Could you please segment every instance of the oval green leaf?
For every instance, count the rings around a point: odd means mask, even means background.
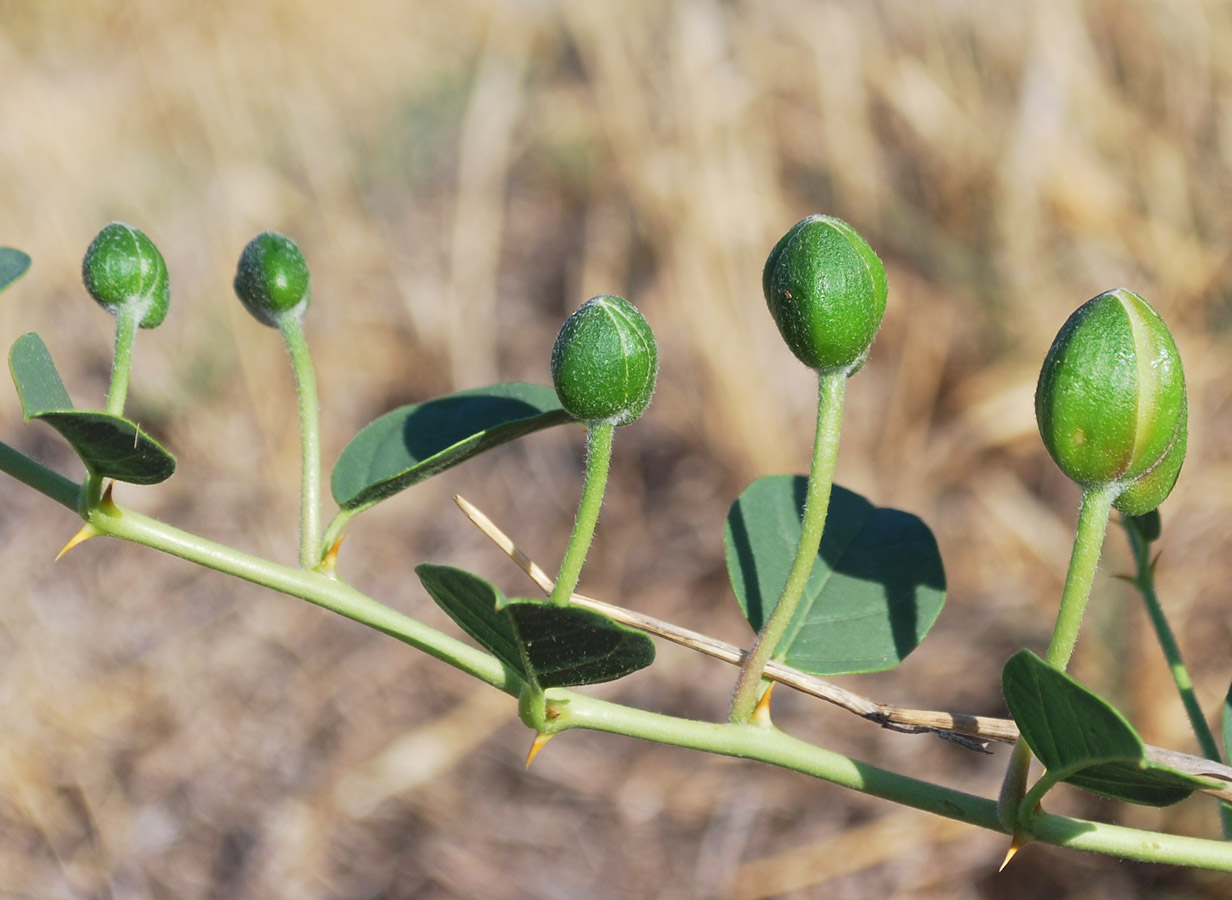
[[[934,536],[920,518],[898,510],[876,507],[864,498],[836,485],[832,491],[824,536],[801,602],[775,653],[775,658],[803,671],[820,676],[887,670],[897,665],[922,641],[944,606],[946,585],[943,565]],[[753,629],[759,630],[775,603],[786,580],[801,533],[801,516],[808,480],[801,476],[769,476],[753,482],[731,507],[724,532],[729,576],[739,604]]]
[[[524,661],[528,673],[541,688],[578,686],[612,681],[651,665],[656,657],[653,640],[644,633],[617,623],[601,613],[575,606],[558,606],[534,599],[511,599],[501,608],[511,619],[524,653]]]
[[[368,507],[442,471],[494,447],[542,429],[573,421],[561,407],[553,388],[523,383],[507,383],[458,393],[393,410],[364,427],[344,449],[332,473],[331,488],[335,500],[343,510],[357,511]]]
[[[1008,708],[1029,747],[1046,768],[1045,778],[1068,783],[1098,795],[1142,805],[1167,806],[1184,799],[1207,783],[1203,779],[1148,761],[1142,740],[1123,716],[1103,699],[1026,649],[1012,656],[1003,669],[1003,691]]]
[[[141,429],[139,425],[125,418],[107,413],[75,410],[46,346],[37,334],[29,333],[17,339],[11,349],[9,357],[10,370],[22,404],[24,420],[42,420],[61,433],[89,470],[96,475],[134,484],[154,484],[164,481],[174,473],[176,464],[174,456]]]
[[[7,247],[0,247],[0,291],[4,290],[21,277],[29,268],[31,264],[31,257],[22,251]]]

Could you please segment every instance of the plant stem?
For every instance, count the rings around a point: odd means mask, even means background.
[[[355,510],[340,509],[326,526],[320,545],[319,556],[323,559],[328,552],[341,537],[346,527],[355,514]]]
[[[133,348],[140,321],[146,310],[136,303],[128,303],[120,306],[116,318],[116,332],[111,381],[106,406],[106,412],[113,415],[123,416],[131,371]]]
[[[110,388],[108,392],[105,411],[111,415],[122,416],[124,412],[131,371],[133,348],[140,321],[145,312],[137,302],[120,305],[116,315],[116,330]],[[83,516],[99,503],[102,492],[103,478],[90,471],[86,477],[79,495],[79,511]]]
[[[1121,485],[1113,484],[1083,490],[1070,563],[1052,636],[1045,657],[1046,663],[1064,671],[1073,652],[1096,572],[1112,506],[1121,489]],[[1021,807],[1032,754],[1021,737],[1015,746],[1003,783],[999,801],[999,813],[1004,824],[1021,823],[1025,814]]]
[[[1193,683],[1172,630],[1160,603],[1154,584],[1154,567],[1150,559],[1151,545],[1127,519],[1123,522],[1137,569],[1133,583],[1142,597],[1195,736],[1205,758],[1222,763],[1222,757],[1201,707],[1197,700]],[[1232,805],[1225,802],[1220,804],[1221,823],[1225,839],[1232,839]]]
[[[290,357],[295,379],[301,440],[301,477],[299,558],[301,567],[308,569],[314,568],[321,560],[323,552],[320,539],[320,447],[318,398],[312,362],[303,332],[301,319],[291,314],[281,317],[280,326]]]
[[[1059,611],[1045,659],[1047,663],[1064,671],[1073,652],[1097,568],[1113,502],[1120,491],[1119,484],[1084,490],[1080,508],[1072,553]]]
[[[0,442],[0,469],[28,486],[75,512],[79,512],[79,502],[82,489],[80,485],[39,463],[7,444]]]
[[[999,823],[995,801],[869,765],[793,737],[777,729],[744,724],[720,724],[683,719],[628,707],[571,692],[551,690],[547,694],[547,730],[555,732],[578,728],[623,735],[727,756],[753,759],[809,775],[870,795],[991,830],[1009,831]],[[1070,848],[1145,861],[1199,867],[1232,872],[1232,846],[1226,842],[1162,834],[1043,813],[1030,816],[1020,833],[1024,838]]]
[[[440,632],[384,605],[340,581],[320,573],[278,564],[186,532],[115,504],[103,504],[90,516],[90,523],[102,534],[150,547],[168,554],[310,602],[389,635],[514,696],[520,692],[521,679],[504,667],[495,657]]]
[[[576,728],[624,735],[720,755],[755,760],[813,776],[876,797],[1000,832],[995,801],[872,766],[808,743],[776,729],[746,724],[720,724],[684,719],[623,706],[569,691],[549,690],[540,727],[550,734]],[[391,609],[339,581],[316,572],[280,565],[196,536],[106,501],[91,513],[90,520],[99,533],[147,546],[198,564],[303,599],[388,634],[512,696],[522,694],[522,681],[493,657]],[[1161,834],[1042,813],[1028,817],[1020,832],[1026,839],[1131,859],[1232,872],[1232,843]],[[52,477],[32,486],[51,496],[66,492]],[[13,465],[9,454],[0,449],[0,467],[7,471],[29,467]]]
[[[736,682],[729,718],[732,723],[748,722],[760,698],[763,672],[792,618],[810,576],[823,535],[837,458],[847,371],[838,371],[819,373],[817,424],[808,486],[801,524],[802,530],[793,563],[777,603],[757,635]]]
[[[588,426],[585,479],[573,530],[550,599],[551,604],[566,606],[576,586],[591,543],[604,496],[610,465],[614,427],[611,423],[593,423]]]

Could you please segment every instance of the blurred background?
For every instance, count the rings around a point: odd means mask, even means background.
[[[849,220],[884,258],[892,287],[884,329],[848,394],[839,482],[931,523],[948,564],[950,600],[929,640],[894,673],[838,680],[882,703],[1000,715],[999,667],[1019,647],[1044,648],[1064,576],[1079,493],[1055,471],[1035,432],[1031,395],[1053,334],[1083,300],[1121,284],[1144,294],[1172,326],[1186,364],[1192,415],[1189,459],[1164,514],[1159,586],[1206,708],[1216,714],[1232,674],[1227,586],[1232,575],[1232,390],[1228,376],[1232,159],[1232,7],[1216,2],[934,0],[868,3],[743,0],[297,3],[290,0],[0,3],[0,243],[28,250],[35,266],[0,302],[0,340],[39,330],[80,406],[102,406],[110,364],[111,323],[80,288],[79,259],[96,231],[115,218],[145,229],[166,256],[174,286],[166,325],[139,338],[129,412],[179,455],[177,477],[155,488],[118,487],[118,501],[210,537],[289,562],[295,561],[298,439],[291,379],[278,336],[248,318],[229,290],[236,258],[250,236],[271,228],[295,237],[312,265],[315,302],[305,323],[320,382],[327,466],[360,427],[391,407],[503,379],[547,382],[550,345],[563,318],[593,293],[622,293],[640,306],[658,333],[663,363],[657,399],[642,421],[619,432],[610,491],[582,590],[732,641],[748,640],[726,582],[720,534],[728,505],[754,477],[807,468],[815,381],[781,344],[760,295],[760,269],[773,242],[801,216],[824,211]],[[0,481],[0,898],[1023,898],[1232,897],[1228,878],[1030,847],[999,877],[1004,838],[767,767],[599,735],[568,733],[522,770],[529,739],[510,700],[389,639],[309,606],[132,546],[95,541],[51,563],[77,525],[72,514],[7,479]],[[534,589],[453,507],[454,492],[480,505],[549,571],[559,565],[580,487],[582,437],[573,429],[535,436],[434,479],[360,517],[342,547],[341,574],[382,601],[451,632],[411,572],[422,559],[470,567],[515,595]],[[1139,600],[1113,575],[1130,571],[1124,533],[1114,524],[1073,671],[1124,709],[1148,742],[1196,752]],[[1008,752],[984,756],[923,736],[899,736],[782,689],[774,706],[779,726],[864,760],[988,795],[996,791]],[[735,670],[666,645],[655,667],[595,693],[675,714],[722,719]],[[1065,792],[1049,808],[1149,828],[1213,836],[1217,810],[1201,797],[1159,812]],[[23,426],[15,394],[0,390],[0,436],[75,478],[81,470],[44,425]]]

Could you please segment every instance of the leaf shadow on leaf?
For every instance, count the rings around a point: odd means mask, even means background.
[[[331,490],[340,507],[356,513],[485,451],[544,428],[571,422],[550,387],[521,383],[505,383],[454,394],[392,410],[363,428],[343,450],[331,476]]]
[[[879,670],[895,664],[917,647],[937,617],[945,592],[944,572],[932,534],[917,517],[899,510],[877,507],[857,494],[836,485],[832,489],[823,540],[801,606],[780,642],[776,657],[816,674]],[[770,476],[754,484],[733,506],[727,521],[730,566],[733,570],[733,585],[752,628],[759,630],[775,604],[800,533],[808,480],[801,476]],[[856,583],[869,586],[850,594]]]
[[[473,435],[475,419],[508,421],[540,415],[541,410],[527,402],[507,397],[468,397],[447,397],[423,404],[405,419],[402,428],[402,444],[408,454],[419,459],[425,459]]]

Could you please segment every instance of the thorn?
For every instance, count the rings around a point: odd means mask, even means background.
[[[527,769],[543,747],[554,735],[554,733],[537,733],[528,754],[525,765]]]
[[[772,681],[761,696],[750,719],[751,723],[756,724],[762,727],[772,727],[770,711],[771,698],[774,688],[777,683]]]
[[[999,872],[1003,871],[1012,859],[1027,842],[1023,840],[1021,834],[1016,831],[1012,837],[1011,844],[1001,864],[998,869]]]
[[[547,742],[553,737],[555,733],[537,733],[535,738],[528,753],[525,765],[527,769]]]
[[[1115,579],[1120,580],[1127,583],[1137,585],[1137,577],[1124,574],[1115,574],[1111,576]]]
[[[1155,574],[1157,565],[1162,554],[1162,550],[1160,550],[1151,561],[1149,565],[1149,573],[1153,578]]]
[[[337,559],[341,544],[346,535],[344,530],[332,545],[316,568],[318,571],[331,577],[336,575],[337,563]]]
[[[107,484],[102,495],[100,502],[100,506],[104,508],[109,512],[117,512],[118,510],[112,498],[113,490],[116,482],[113,478]]]
[[[1020,831],[1015,830],[1013,837],[1010,838],[1009,846],[1009,850],[1005,851],[1005,857],[999,867],[997,868],[998,872],[1004,872],[1005,867],[1009,866],[1009,861],[1019,854],[1017,853],[1031,842],[1031,838],[1023,836]],[[1039,805],[1036,805],[1036,809],[1039,809]]]
[[[69,551],[78,545],[91,538],[102,534],[95,526],[88,522],[64,545],[55,558],[56,562]]]

